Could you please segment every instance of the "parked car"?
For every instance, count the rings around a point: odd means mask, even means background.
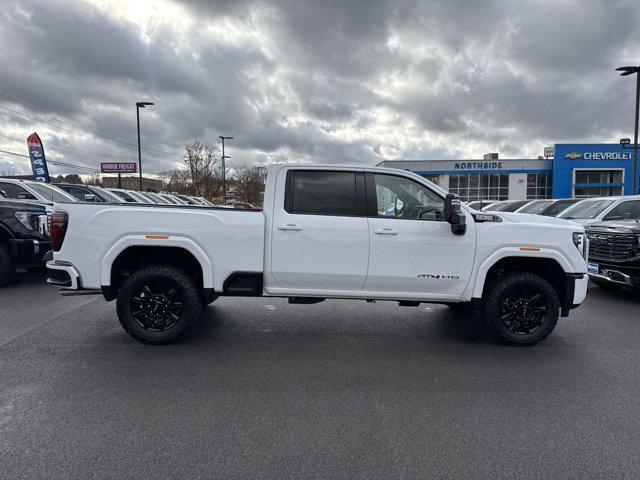
[[[530,200],[509,200],[505,201],[502,201],[489,205],[481,210],[483,211],[492,212],[515,212],[516,210],[532,201]]]
[[[109,192],[98,187],[79,184],[57,183],[55,186],[74,196],[76,198],[81,201],[88,202],[98,202],[107,203],[120,202],[121,200]]]
[[[53,185],[45,183],[28,180],[3,178],[0,178],[0,190],[5,192],[7,199],[30,200],[47,203],[60,202],[75,202],[78,200],[73,196]]]
[[[547,205],[539,214],[546,216],[558,216],[562,212],[576,203],[582,201],[582,199],[570,198],[565,199],[555,199],[552,203]]]
[[[133,190],[125,190],[127,194],[134,198],[138,203],[154,203],[152,202],[142,195],[142,192],[137,191]]]
[[[192,205],[201,205],[201,203],[191,197],[185,195],[177,194],[173,194],[173,196],[178,198],[180,199],[187,204]]]
[[[615,220],[640,219],[640,195],[633,196],[611,197],[600,197],[585,199],[568,208],[559,214],[558,218],[566,219],[586,225],[602,221]]]
[[[588,270],[591,280],[597,285],[604,288],[618,287],[627,287],[640,289],[640,224],[638,220],[618,220],[614,221],[598,222],[587,225],[586,230],[590,244]]]
[[[51,247],[47,216],[52,208],[46,204],[33,201],[0,199],[0,286],[4,286],[12,280],[16,267],[28,268],[41,266],[45,264],[44,257]]]
[[[515,209],[515,213],[539,214],[546,209],[549,205],[553,203],[553,200],[549,199],[539,199],[530,201],[516,210]]]
[[[479,311],[487,328],[498,340],[511,345],[533,345],[550,335],[560,315],[566,316],[584,300],[587,291],[586,240],[582,226],[552,217],[477,212],[461,204],[457,197],[412,172],[374,167],[337,167],[277,165],[268,168],[264,210],[129,205],[124,209],[105,204],[57,204],[52,215],[53,258],[48,264],[49,282],[70,291],[102,294],[107,301],[117,299],[117,315],[125,331],[139,341],[155,344],[171,343],[179,339],[200,317],[203,306],[221,295],[287,297],[291,303],[312,304],[328,298],[341,298],[398,301],[401,306],[418,306],[420,302],[443,303],[455,308],[470,306]],[[390,203],[403,206],[386,216]]]
[[[133,195],[128,191],[123,189],[111,188],[107,190],[114,195],[121,199],[121,202],[132,203],[145,203]]]
[[[261,208],[247,202],[235,200],[232,200],[227,202],[227,206],[229,206],[235,209],[252,210],[261,210]]]
[[[498,202],[498,200],[491,200],[488,199],[484,200],[477,200],[469,202],[466,204],[471,208],[477,210],[482,210],[484,206],[485,207]]]

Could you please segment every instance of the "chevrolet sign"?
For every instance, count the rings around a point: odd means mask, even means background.
[[[582,154],[578,153],[568,153],[570,154],[566,154],[565,157],[567,159],[573,159],[582,158]]]

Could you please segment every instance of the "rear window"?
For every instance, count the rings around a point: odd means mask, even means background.
[[[364,201],[358,202],[356,185],[357,177],[356,172],[322,171],[290,171],[287,176],[287,185],[285,197],[285,210],[290,213],[299,214],[345,216],[364,216]]]

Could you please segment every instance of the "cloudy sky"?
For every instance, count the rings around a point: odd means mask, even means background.
[[[94,167],[101,161],[136,161],[135,101],[148,100],[157,104],[141,112],[143,161],[147,171],[160,172],[176,165],[186,143],[195,138],[217,144],[219,134],[237,137],[228,145],[232,165],[250,165],[284,161],[374,164],[384,159],[478,158],[485,152],[499,152],[502,158],[537,157],[545,146],[560,142],[605,142],[632,135],[634,82],[613,73],[615,66],[640,62],[640,10],[635,0],[513,1],[450,0],[416,1],[370,0],[364,1],[236,0],[205,1],[5,0],[0,5],[0,149],[25,155],[27,134],[40,132],[49,159]],[[29,172],[27,159],[0,152],[0,171]]]

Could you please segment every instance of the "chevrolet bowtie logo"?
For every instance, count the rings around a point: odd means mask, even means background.
[[[582,156],[582,154],[578,153],[568,153],[570,154],[566,154],[565,157],[567,159],[574,159],[581,158]]]

